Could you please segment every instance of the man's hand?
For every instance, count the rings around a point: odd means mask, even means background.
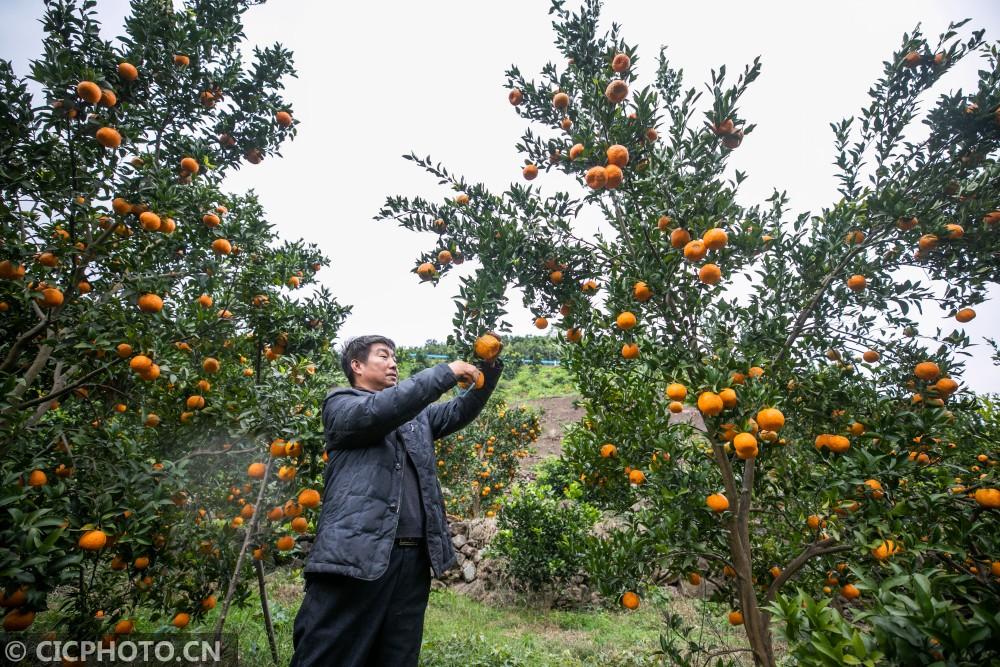
[[[462,360],[456,360],[448,364],[457,379],[462,382],[475,383],[481,371],[475,366]]]

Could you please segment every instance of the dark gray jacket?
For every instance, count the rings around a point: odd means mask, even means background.
[[[324,400],[322,414],[329,462],[326,469],[323,503],[314,544],[304,572],[340,574],[371,581],[380,577],[387,568],[398,524],[404,462],[393,441],[395,431],[415,465],[426,518],[426,544],[435,576],[439,577],[456,561],[445,513],[440,484],[437,479],[434,441],[465,427],[479,414],[496,385],[502,364],[484,370],[485,388],[473,390],[444,403],[434,402],[457,383],[453,372],[446,363],[421,371],[395,386],[376,392],[350,387],[332,390]]]

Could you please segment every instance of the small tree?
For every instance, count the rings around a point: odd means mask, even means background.
[[[327,261],[314,245],[279,241],[255,196],[226,194],[219,189],[225,173],[275,154],[280,143],[296,134],[291,108],[281,96],[282,78],[294,74],[290,53],[278,45],[256,50],[252,63],[243,63],[241,16],[251,2],[198,1],[178,12],[161,0],[136,0],[119,41],[101,40],[93,2],[53,1],[45,3],[43,55],[31,65],[37,95],[2,61],[0,232],[0,492],[0,578],[8,630],[24,629],[52,603],[57,586],[66,594],[57,613],[73,632],[85,636],[130,632],[132,615],[141,605],[179,628],[213,608],[221,591],[233,600],[246,598],[247,547],[272,540],[273,530],[256,528],[265,501],[296,499],[304,477],[307,487],[320,468],[321,439],[314,428],[317,406],[334,367],[328,345],[348,312],[323,288],[306,297],[297,296]],[[286,468],[272,483],[270,464],[280,456]],[[277,437],[296,442],[280,448],[268,444]],[[306,509],[319,501],[306,493]]]
[[[433,265],[440,249],[482,264],[460,287],[455,339],[466,346],[501,320],[507,287],[519,287],[536,318],[555,318],[588,414],[566,451],[579,473],[622,506],[638,499],[616,560],[643,566],[630,586],[640,587],[660,571],[709,577],[733,606],[728,621],[744,625],[755,664],[774,665],[771,614],[792,615],[781,591],[792,581],[819,598],[837,593],[848,618],[892,613],[886,595],[900,587],[902,571],[955,578],[954,585],[921,588],[945,600],[960,631],[897,633],[892,641],[911,647],[886,652],[901,664],[934,660],[932,650],[964,661],[996,656],[995,626],[978,611],[998,590],[989,562],[1000,554],[995,445],[987,453],[972,448],[974,397],[959,385],[962,352],[971,343],[961,327],[1000,276],[996,155],[1000,134],[998,50],[978,30],[960,37],[965,22],[954,24],[934,43],[915,30],[886,63],[884,74],[870,89],[871,103],[858,117],[833,124],[841,199],[818,213],[787,216],[785,195],[776,191],[763,205],[743,206],[736,198],[745,173],[726,167],[755,127],[740,115],[739,100],[761,71],[757,60],[731,83],[725,66],[713,71],[706,103],[660,52],[652,85],[640,86],[636,72],[640,53],[622,39],[618,25],[602,36],[597,29],[599,2],[588,0],[577,14],[555,0],[553,25],[565,65],[547,64],[536,81],[513,67],[507,73],[508,99],[518,114],[534,123],[518,145],[527,182],[559,171],[579,185],[546,197],[528,183],[495,194],[415,155],[405,156],[454,190],[445,201],[390,196],[380,215],[415,231],[437,231],[438,243],[418,258],[420,277],[435,282],[448,275],[451,265]],[[925,117],[926,139],[909,140],[919,98],[970,53],[984,59],[975,91],[942,94]],[[912,312],[933,304],[958,321],[928,338],[918,336]],[[835,642],[834,662],[873,661],[865,643]],[[573,220],[584,211],[603,218],[602,232],[580,237]],[[687,405],[698,407],[705,429],[669,417]],[[932,283],[913,280],[912,269],[926,272]]]

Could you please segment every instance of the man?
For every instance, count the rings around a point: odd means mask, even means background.
[[[382,665],[393,666],[417,665],[432,571],[437,578],[456,562],[436,471],[434,441],[462,429],[478,415],[495,387],[503,365],[498,360],[483,369],[483,387],[475,389],[481,370],[463,360],[440,364],[399,383],[394,342],[381,336],[364,336],[347,341],[340,360],[352,387],[332,390],[324,400],[322,413],[328,458],[322,508],[315,540],[305,570],[306,594],[293,626],[293,667]],[[458,397],[440,404],[435,401],[460,380],[471,383],[472,389]]]

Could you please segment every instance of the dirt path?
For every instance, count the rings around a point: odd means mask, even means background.
[[[562,452],[563,427],[579,420],[584,416],[585,412],[582,408],[574,407],[573,402],[579,400],[579,396],[564,396],[562,397],[547,397],[523,402],[526,406],[540,413],[541,434],[534,444],[534,453],[521,460],[521,470],[519,477],[523,479],[534,479],[534,468],[539,461],[550,456],[559,456]]]
[[[541,435],[534,444],[534,453],[521,460],[521,467],[518,477],[522,479],[535,479],[534,468],[541,460],[551,456],[559,456],[562,452],[562,439],[564,426],[579,421],[586,412],[573,404],[581,397],[575,396],[548,397],[525,401],[523,403],[540,414]],[[693,407],[685,406],[684,412],[670,416],[670,423],[684,422],[691,423],[704,431],[704,424],[699,413]]]

